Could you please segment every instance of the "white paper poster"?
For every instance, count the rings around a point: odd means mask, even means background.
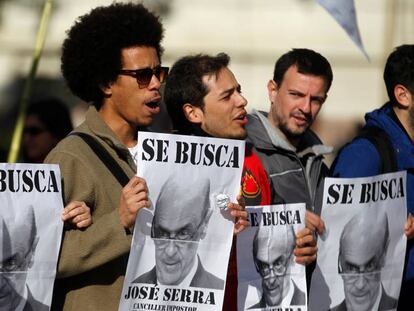
[[[310,293],[310,310],[361,310],[396,310],[400,288],[404,262],[406,243],[406,238],[404,234],[404,225],[407,217],[406,202],[406,172],[398,172],[371,177],[350,179],[330,178],[325,179],[325,187],[322,213],[321,217],[325,222],[327,232],[318,239],[318,254],[317,267],[312,277]]]
[[[56,272],[56,266],[61,239],[63,223],[60,218],[63,206],[62,199],[60,171],[58,165],[34,164],[10,164],[0,163],[0,239],[1,243],[0,252],[0,310],[34,310],[38,311],[49,310],[51,303],[54,280]]]
[[[138,176],[143,177],[148,184],[151,208],[140,211],[136,222],[133,241],[119,310],[180,310],[184,311],[221,310],[223,301],[227,270],[233,234],[234,222],[226,206],[228,202],[235,202],[240,189],[240,181],[244,156],[244,141],[200,137],[140,132],[138,136],[137,157]]]
[[[239,234],[237,238],[238,299],[238,310],[275,310],[303,311],[307,310],[307,299],[305,266],[296,263],[293,251],[296,245],[296,233],[305,227],[305,203],[294,204],[248,207],[250,222],[251,226]]]

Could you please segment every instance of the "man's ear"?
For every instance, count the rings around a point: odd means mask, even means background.
[[[99,85],[99,87],[101,90],[105,97],[110,97],[112,94],[112,84],[107,84],[109,85]]]
[[[31,268],[34,262],[34,256],[37,245],[39,241],[39,237],[37,236],[33,239],[33,243],[31,247],[30,251],[25,259],[28,260],[28,268]]]
[[[404,86],[400,84],[397,84],[394,88],[394,95],[398,103],[405,108],[408,108],[410,104],[412,101],[412,95],[408,89]]]
[[[267,84],[268,94],[269,99],[272,104],[274,100],[274,97],[276,94],[278,90],[278,87],[275,81],[273,80],[269,80]]]
[[[379,265],[381,268],[382,269],[385,265],[385,261],[388,248],[390,241],[388,238],[385,243],[385,245],[383,245],[383,248],[381,256],[379,260]]]
[[[213,212],[214,207],[210,204],[208,211],[207,211],[205,216],[203,220],[201,225],[202,227],[200,237],[201,240],[204,239],[207,233],[208,228],[208,224]]]
[[[203,117],[204,116],[203,113],[202,109],[193,105],[189,103],[187,103],[183,105],[183,112],[188,121],[192,123],[196,123],[197,124],[202,123]]]

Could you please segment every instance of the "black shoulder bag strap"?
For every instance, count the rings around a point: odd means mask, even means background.
[[[88,134],[80,132],[74,132],[69,135],[74,135],[78,136],[86,142],[95,153],[98,157],[123,187],[129,182],[129,178],[124,171],[120,166],[113,158],[109,153],[95,138]]]
[[[396,157],[395,153],[394,148],[388,136],[385,131],[374,126],[364,128],[358,135],[357,138],[359,137],[368,139],[376,148],[380,155],[381,160],[380,173],[384,174],[385,173],[395,172],[399,170],[398,169]]]

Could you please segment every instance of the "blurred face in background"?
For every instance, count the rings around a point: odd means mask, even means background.
[[[47,154],[51,151],[57,143],[59,141],[40,120],[37,115],[33,114],[27,116],[24,127],[22,140],[23,146],[23,152],[25,157],[25,161],[33,163],[42,163]]]

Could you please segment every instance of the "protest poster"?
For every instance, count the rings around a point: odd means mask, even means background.
[[[31,310],[42,311],[50,308],[63,223],[60,217],[63,208],[60,171],[58,165],[34,164],[12,164],[0,163],[0,258],[1,262],[0,271],[0,310]]]
[[[305,203],[248,207],[249,219],[251,225],[238,235],[237,242],[238,297],[238,310],[246,310],[303,311],[307,310],[307,296],[305,266],[296,263],[293,251],[296,245],[296,233],[305,227]]]
[[[407,217],[406,200],[406,171],[362,178],[325,178],[322,214],[326,229],[324,234],[318,238],[318,255],[317,266],[312,276],[309,310],[396,310],[400,288],[405,256],[406,240],[404,233],[404,225]]]
[[[134,233],[119,310],[177,310],[188,311],[221,310],[223,301],[227,270],[233,234],[234,220],[226,207],[228,202],[235,202],[240,189],[240,182],[244,156],[244,141],[166,134],[139,132],[136,157],[139,176],[144,178],[148,185],[151,208],[140,210],[135,224]]]

